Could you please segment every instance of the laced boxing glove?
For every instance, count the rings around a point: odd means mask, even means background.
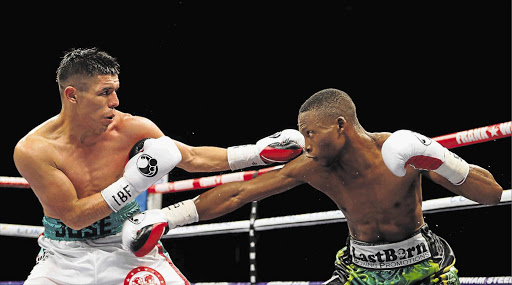
[[[411,165],[417,169],[433,171],[448,179],[453,185],[459,185],[464,182],[469,172],[469,164],[464,160],[435,141],[423,135],[407,130],[400,130],[393,133],[384,143],[382,147],[382,156],[386,165],[391,172],[397,176],[402,177],[406,174],[406,165]]]
[[[141,193],[167,173],[171,171],[182,159],[180,152],[173,140],[166,136],[155,139],[147,139],[138,142],[130,152],[133,156],[128,162],[125,167],[124,176],[100,192],[104,199],[113,211],[116,212],[133,200]]]
[[[131,218],[125,221],[123,225],[122,236],[122,242],[124,247],[132,252],[138,257],[142,257],[152,251],[162,236],[170,229],[180,226],[198,221],[199,219],[195,205],[193,200],[186,200],[167,207],[160,210],[149,210],[135,215]]]
[[[254,145],[246,145],[230,147],[227,150],[229,166],[230,166],[231,170],[235,170],[253,166],[270,164],[275,162],[280,163],[284,163],[296,157],[302,153],[305,143],[304,137],[302,135],[299,131],[291,129],[287,129],[262,139],[261,139]]]

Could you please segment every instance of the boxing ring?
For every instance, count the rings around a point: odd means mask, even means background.
[[[310,281],[298,282],[256,282],[257,267],[256,262],[256,240],[255,236],[257,232],[288,228],[319,225],[345,222],[346,219],[342,212],[338,210],[263,218],[257,218],[258,202],[252,202],[249,219],[219,223],[212,223],[186,226],[170,230],[163,239],[182,238],[235,233],[247,233],[249,237],[249,274],[247,283],[192,283],[199,285],[221,284],[226,285],[245,285],[249,284],[268,285],[319,285],[323,282]],[[248,181],[262,174],[284,167],[280,165],[256,170],[246,171],[178,181],[155,184],[148,189],[147,204],[147,209],[161,208],[162,194],[209,188],[235,181]],[[512,136],[512,121],[502,123],[432,138],[447,148],[455,148],[494,140]],[[423,213],[427,215],[433,213],[464,210],[485,207],[494,207],[502,205],[510,205],[512,200],[512,190],[504,190],[500,203],[494,206],[484,206],[460,196],[454,196],[423,201],[422,207]],[[4,236],[36,238],[43,233],[44,229],[42,226],[0,223],[0,235]],[[512,284],[512,276],[501,276],[499,277],[460,277],[461,284]],[[20,177],[0,177],[0,188],[31,188],[26,180]],[[0,284],[21,284],[24,282],[14,281],[0,281]]]

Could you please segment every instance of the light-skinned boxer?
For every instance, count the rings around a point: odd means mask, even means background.
[[[489,171],[465,161],[433,140],[412,131],[403,130],[392,133],[384,132],[368,132],[359,124],[354,103],[346,93],[335,89],[327,89],[318,92],[305,101],[299,111],[298,126],[306,141],[305,153],[287,164],[283,168],[246,182],[234,182],[219,186],[198,196],[163,209],[146,211],[145,215],[166,223],[172,228],[199,220],[208,220],[228,213],[251,201],[259,200],[288,190],[298,185],[306,183],[323,192],[333,200],[346,217],[350,235],[347,239],[347,245],[336,254],[334,275],[324,284],[459,284],[455,262],[455,256],[447,242],[432,232],[423,219],[421,179],[425,177],[455,193],[482,204],[495,204],[499,202],[503,191]],[[134,233],[149,225],[141,224],[137,225],[128,220],[123,231],[123,241],[129,248],[144,242]]]
[[[172,263],[167,253],[161,245],[155,247],[143,258],[136,257],[122,246],[120,233],[124,221],[140,211],[135,197],[176,166],[192,172],[220,171],[253,165],[264,165],[276,153],[278,158],[286,160],[300,154],[304,139],[298,131],[287,130],[261,140],[256,144],[227,149],[215,147],[192,147],[169,138],[149,119],[118,111],[119,63],[107,53],[94,49],[75,49],[65,54],[57,71],[57,80],[62,106],[60,113],[36,127],[20,140],[14,151],[14,160],[18,170],[28,182],[43,207],[44,234],[37,239],[41,248],[36,264],[24,284],[137,284],[141,280],[150,281],[156,284],[189,284],[187,280]],[[236,162],[230,166],[228,157]],[[266,154],[262,159],[260,153]]]

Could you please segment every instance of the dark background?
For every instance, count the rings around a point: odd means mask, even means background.
[[[360,122],[367,131],[393,131],[399,129],[412,129],[430,137],[511,120],[511,40],[510,1],[372,2],[339,1],[335,2],[219,1],[198,2],[180,1],[160,5],[139,3],[111,7],[87,3],[80,7],[13,6],[2,10],[1,79],[3,130],[0,175],[19,176],[12,160],[12,151],[17,141],[34,127],[60,111],[60,101],[54,74],[63,52],[73,47],[98,47],[117,57],[121,65],[120,110],[150,118],[169,136],[191,145],[227,146],[250,143],[281,129],[295,128],[298,109],[309,96],[322,89],[332,87],[346,91],[356,103]],[[426,220],[434,231],[449,241],[458,257],[457,265],[461,276],[494,276],[511,274],[511,224],[510,205],[427,215]],[[343,246],[348,232],[345,224],[337,224],[268,231],[259,233],[257,250],[259,281],[284,280],[327,280],[332,272],[335,252]],[[165,240],[164,244],[177,265],[191,281],[248,281],[248,237],[245,233]],[[336,207],[327,197],[307,186],[302,186],[259,203],[259,217],[265,217],[332,210]],[[454,150],[462,157],[491,171],[504,190],[511,187],[511,146],[509,138]],[[0,246],[4,263],[0,280],[23,280],[31,270],[39,249],[35,239],[0,237]],[[31,190],[2,189],[4,205],[0,210],[0,222],[41,225],[42,210]],[[424,181],[424,200],[453,195],[435,184]],[[248,206],[215,221],[248,220],[249,210]],[[197,195],[196,193],[165,196],[164,205]],[[175,170],[171,176],[176,180],[206,175]]]

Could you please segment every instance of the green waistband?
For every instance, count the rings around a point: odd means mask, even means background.
[[[117,233],[121,232],[124,221],[140,211],[139,206],[135,200],[129,203],[119,211],[112,214],[98,221],[87,227],[80,230],[74,230],[65,225],[61,220],[52,218],[45,216],[43,217],[44,235],[47,238],[56,240],[73,241],[81,241],[99,238],[117,234]]]

